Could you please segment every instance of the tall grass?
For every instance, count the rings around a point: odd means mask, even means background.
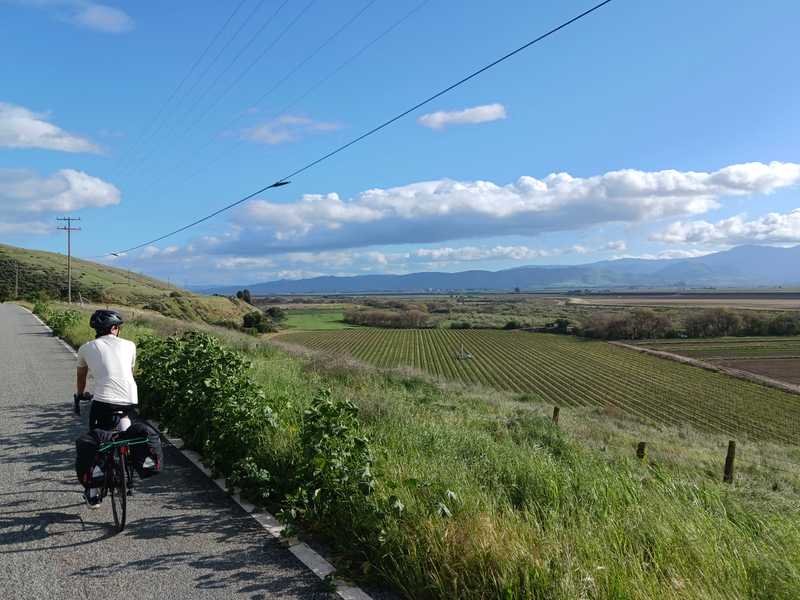
[[[800,583],[800,511],[796,487],[774,492],[765,484],[757,503],[753,501],[753,480],[730,487],[719,482],[719,473],[689,468],[679,460],[654,464],[633,459],[633,452],[610,453],[591,448],[524,403],[444,389],[418,379],[343,369],[304,369],[302,361],[274,351],[257,356],[256,373],[284,424],[263,459],[278,473],[290,470],[300,451],[296,431],[307,401],[316,386],[327,386],[358,404],[362,424],[376,455],[377,488],[369,503],[385,513],[378,532],[370,528],[364,498],[355,498],[326,522],[306,523],[328,539],[351,571],[376,577],[412,598],[796,598]],[[595,413],[592,421],[599,424],[608,417]]]

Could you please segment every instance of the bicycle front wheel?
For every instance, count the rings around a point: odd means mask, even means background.
[[[115,451],[113,482],[111,489],[112,509],[116,531],[119,533],[124,529],[126,521],[127,497],[127,473],[125,455],[120,452]]]

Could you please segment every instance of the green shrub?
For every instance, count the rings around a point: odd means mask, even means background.
[[[64,336],[68,329],[78,324],[81,319],[81,313],[75,310],[69,309],[64,310],[53,310],[49,312],[45,320],[52,329],[55,335],[60,336]]]
[[[311,406],[304,412],[300,438],[303,449],[304,463],[298,474],[298,489],[291,501],[291,517],[322,517],[350,503],[351,498],[370,495],[375,485],[371,470],[373,461],[367,438],[361,433],[357,417],[357,408],[350,400],[333,399],[329,390],[322,390],[312,399]]]
[[[190,446],[200,451],[216,470],[227,477],[237,473],[241,479],[242,466],[256,454],[276,424],[273,412],[266,400],[264,393],[250,376],[250,362],[239,353],[224,347],[219,341],[207,334],[188,331],[182,335],[163,338],[150,337],[142,340],[139,346],[139,370],[137,378],[141,391],[144,411],[162,420],[169,429],[180,434]]]
[[[243,327],[248,328],[256,328],[262,322],[264,318],[264,314],[259,310],[255,310],[248,313],[243,316]]]

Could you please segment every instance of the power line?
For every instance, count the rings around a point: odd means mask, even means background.
[[[366,138],[371,136],[418,109],[471,80],[481,74],[541,41],[609,4],[613,0],[604,0],[591,8],[570,19],[475,71],[427,98],[337,148],[282,177],[272,184],[264,187],[193,222],[159,237],[124,250],[110,253],[116,255],[126,253],[157,242],[188,229],[234,207],[247,201],[271,188],[287,185],[293,177],[306,171],[341,152]]]
[[[281,109],[270,114],[281,114],[289,110],[326,83],[370,48],[381,40],[431,1],[429,0],[422,0],[378,35],[338,65],[334,70],[311,86],[302,94],[286,105]],[[369,4],[352,18],[310,55],[304,59],[303,64],[309,60],[352,23],[367,8],[373,4],[375,0],[372,0]],[[202,166],[191,171],[188,177],[193,177],[215,163],[230,152],[226,147],[209,161],[204,162]],[[254,103],[247,106],[257,106],[271,93],[276,90],[279,84],[276,84],[266,92]],[[244,111],[236,116],[224,126],[223,130],[231,127],[244,116]],[[178,161],[165,171],[174,174],[183,165],[185,161]],[[211,138],[203,145],[195,150],[199,152],[204,150],[217,141],[216,138]],[[163,176],[157,177],[150,181],[151,186],[166,180]],[[291,74],[299,69],[300,64],[279,82],[283,83]],[[234,142],[233,146],[238,146],[245,142],[241,138]]]
[[[189,97],[197,86],[209,72],[242,31],[267,0],[260,0],[240,24],[233,34],[217,53],[211,61],[205,68],[183,96],[176,106],[176,110],[182,104],[185,99]],[[146,152],[138,157],[134,157],[135,164],[132,166],[136,167],[152,153]],[[175,121],[173,121],[168,132],[169,133],[174,129]]]
[[[186,113],[188,115],[199,105],[199,101],[203,99],[206,93],[213,89],[223,76],[235,65],[238,60],[251,46],[260,36],[263,32],[274,20],[280,11],[285,7],[289,0],[284,0],[272,14],[253,35],[228,64],[224,70],[220,72],[211,84],[192,106]],[[234,87],[239,83],[244,76],[281,38],[296,21],[303,14],[310,8],[310,3],[299,14],[259,56],[256,60],[250,63],[244,70],[234,81],[234,82],[225,88],[220,96],[202,113],[200,117],[191,123],[183,132],[184,136],[201,119]],[[311,0],[312,5],[316,0]]]
[[[220,95],[185,127],[179,137],[186,137],[227,95],[274,47],[297,22],[318,0],[310,0],[300,12],[290,21],[273,41],[237,76],[235,80],[224,89]],[[271,22],[282,8],[287,4],[289,0],[285,0],[273,14],[256,33],[246,45],[218,76],[199,98],[202,99],[203,95],[212,89],[220,79],[238,59],[250,45]],[[196,100],[188,110],[187,108],[186,114],[192,113],[200,103]],[[177,140],[177,136],[171,140],[173,144]]]
[[[191,76],[213,46],[238,12],[247,0],[241,0],[235,8],[215,34],[178,84],[157,112],[155,117],[151,121],[149,126],[145,127],[141,135],[131,148],[131,152],[138,150],[141,143],[146,137],[155,135],[163,124],[159,124],[159,121],[164,114],[166,109]],[[156,124],[156,129],[150,134],[149,129]]]

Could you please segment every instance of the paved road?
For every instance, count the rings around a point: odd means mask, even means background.
[[[137,493],[129,507],[129,523],[122,534],[113,536],[110,504],[91,512],[84,505],[74,471],[74,442],[86,425],[71,414],[71,396],[74,386],[75,358],[28,313],[13,304],[0,304],[0,599],[33,600],[101,597],[105,599],[266,598],[326,600],[333,597],[287,550],[269,536],[173,448],[165,448],[166,471],[160,476],[138,483]]]

